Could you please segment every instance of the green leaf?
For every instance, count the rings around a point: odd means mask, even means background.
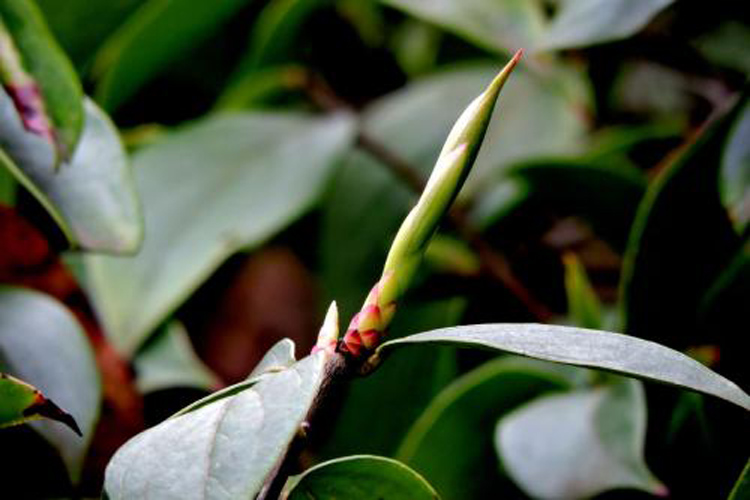
[[[589,280],[584,267],[578,258],[572,253],[563,255],[563,260],[565,272],[565,286],[568,303],[568,314],[577,326],[588,328],[601,328],[603,320],[600,302]]]
[[[739,233],[743,233],[747,228],[750,221],[750,140],[750,102],[746,102],[731,130],[721,160],[721,168],[719,174],[720,183],[719,187],[722,200],[729,213],[735,227]]]
[[[432,343],[472,347],[506,352],[558,363],[601,369],[621,374],[660,382],[718,397],[750,410],[750,397],[738,386],[689,357],[656,343],[616,333],[563,326],[535,324],[512,324],[508,323],[461,326],[424,332],[384,343],[378,350],[376,354],[384,354],[398,347],[411,344]]]
[[[221,2],[195,2],[191,0],[149,0],[133,13],[121,27],[111,35],[96,55],[93,71],[98,83],[95,95],[97,100],[105,109],[112,111],[136,93],[138,89],[160,72],[168,68],[171,62],[182,57],[214,33],[250,0],[225,0]]]
[[[671,4],[674,0],[567,0],[560,2],[558,10],[536,46],[541,50],[557,50],[591,45],[626,38],[636,33],[652,20],[654,16]]]
[[[172,418],[194,411],[199,408],[242,392],[256,384],[265,377],[289,368],[297,362],[294,356],[295,346],[293,341],[289,339],[282,339],[266,352],[264,356],[250,374],[247,379],[243,381],[224,388],[194,402],[175,413]]]
[[[543,9],[539,2],[524,0],[507,0],[500,2],[489,0],[382,0],[383,3],[435,24],[491,51],[512,52],[521,48],[531,48],[542,34],[545,22]]]
[[[728,500],[744,500],[750,497],[750,459],[745,466],[740,476],[734,486],[729,496]]]
[[[571,383],[566,374],[556,371],[554,366],[515,358],[506,358],[490,362],[456,380],[437,396],[414,423],[399,447],[396,458],[413,467],[425,476],[445,498],[455,499],[486,498],[495,496],[501,479],[492,447],[492,435],[494,424],[501,415],[530,399],[548,391],[568,388]]]
[[[18,100],[17,113],[28,130],[48,142],[56,152],[46,167],[51,171],[62,160],[68,159],[75,149],[84,125],[84,109],[81,85],[69,61],[50,33],[40,12],[34,2],[29,0],[4,0],[0,5],[0,38],[9,37],[0,44],[0,80],[8,93]],[[42,99],[38,102],[28,100],[32,93]],[[41,120],[49,121],[40,130]],[[31,111],[29,115],[21,109]]]
[[[643,28],[657,14],[675,0],[567,0],[556,3],[557,8],[550,20],[545,16],[543,1],[509,0],[501,2],[489,0],[380,0],[386,4],[433,23],[488,50],[498,52],[512,52],[520,48],[531,50],[556,50],[586,46],[629,37]]]
[[[272,0],[264,8],[258,16],[250,32],[250,39],[248,49],[239,65],[239,71],[243,73],[252,72],[271,64],[283,62],[296,40],[302,24],[315,11],[331,4],[331,0]]]
[[[79,70],[88,67],[95,52],[102,44],[144,0],[119,0],[115,2],[92,2],[88,0],[67,0],[63,2],[56,0],[36,0],[47,21],[50,28],[64,50]],[[85,29],[80,28],[85,25]]]
[[[207,390],[214,388],[220,383],[218,377],[208,369],[198,357],[194,351],[190,340],[183,324],[176,320],[170,322],[143,347],[136,355],[133,362],[136,373],[136,382],[139,392],[146,393],[176,387],[189,387]]]
[[[588,498],[612,489],[621,488],[640,489],[663,497],[666,493],[666,488],[653,477],[644,462],[644,451],[646,428],[646,403],[642,385],[635,380],[618,379],[615,383],[590,389],[546,396],[536,399],[500,419],[495,430],[495,444],[504,468],[525,493],[533,498]]]
[[[116,129],[105,114],[91,101],[85,101],[86,122],[83,134],[70,161],[54,171],[48,166],[54,153],[40,139],[24,131],[6,96],[0,93],[0,165],[8,168],[24,187],[32,193],[57,223],[73,246],[91,250],[119,253],[134,252],[140,244],[142,236],[142,225],[139,202],[132,181],[127,158]]]
[[[31,383],[69,412],[81,428],[82,439],[53,422],[36,422],[31,425],[57,449],[67,467],[74,482],[78,479],[84,458],[98,419],[101,400],[101,390],[97,365],[87,338],[72,314],[57,301],[41,293],[18,288],[1,287],[0,292],[0,370],[6,371]]]
[[[386,499],[391,500],[423,500],[439,498],[438,494],[423,477],[405,465],[393,459],[369,455],[356,455],[325,462],[308,469],[302,475],[291,478],[280,498],[286,500],[306,500],[311,498],[322,499],[346,498],[366,500]]]
[[[265,378],[247,390],[163,422],[133,438],[120,448],[108,465],[105,478],[105,491],[109,498],[116,499],[152,497],[163,499],[254,498],[285,455],[287,449],[310,410],[324,377],[325,354],[321,352],[302,360],[290,368]]]
[[[730,68],[745,74],[750,74],[750,54],[740,48],[750,45],[750,27],[738,19],[731,19],[721,24],[714,30],[699,37],[693,44],[703,56],[716,65],[721,67]]]
[[[662,170],[650,186],[638,209],[624,257],[622,275],[622,310],[626,333],[659,341],[669,346],[682,347],[703,343],[711,333],[700,327],[696,320],[700,303],[706,291],[740,249],[742,245],[721,202],[717,186],[722,149],[735,118],[746,102],[745,97],[727,112],[722,113],[711,123]]]
[[[143,201],[146,231],[145,242],[139,254],[129,259],[90,255],[85,257],[84,281],[109,337],[117,348],[127,354],[132,354],[155,328],[177,307],[230,255],[240,249],[257,247],[309,209],[318,199],[338,158],[351,143],[353,124],[348,114],[326,118],[314,118],[306,115],[258,113],[217,116],[168,134],[164,140],[140,151],[134,158],[137,184]]]
[[[63,423],[80,436],[80,430],[72,416],[58,407],[54,402],[47,398],[35,387],[7,374],[0,372],[0,428],[18,425],[28,422],[45,418]]]

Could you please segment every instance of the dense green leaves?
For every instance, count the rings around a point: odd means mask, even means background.
[[[149,0],[130,16],[126,22],[106,41],[97,54],[93,69],[98,81],[96,99],[106,109],[111,111],[128,99],[146,82],[168,67],[175,59],[184,57],[186,53],[217,30],[249,0],[227,0],[220,2],[195,2],[191,0]]]
[[[611,384],[538,398],[505,416],[499,421],[495,434],[495,445],[500,455],[503,467],[522,489],[532,498],[588,498],[610,489],[621,488],[641,489],[658,495],[666,493],[665,489],[651,474],[643,461],[646,429],[646,402],[640,381],[618,379]]]
[[[165,421],[130,440],[115,455],[106,470],[105,491],[111,500],[153,497],[164,499],[254,498],[285,454],[288,447],[310,410],[323,379],[325,355],[321,352],[304,359],[288,369],[272,375],[242,392]]]
[[[549,20],[545,14],[543,2],[534,0],[516,0],[497,2],[486,0],[434,0],[430,1],[408,0],[382,0],[385,4],[393,6],[438,25],[487,49],[495,51],[513,51],[519,48],[531,50],[555,50],[586,46],[627,37],[639,31],[659,12],[674,0],[569,0],[558,2],[554,15]]]
[[[68,429],[55,422],[36,422],[31,425],[56,447],[72,475],[76,481],[98,417],[101,393],[97,366],[87,338],[75,319],[60,303],[43,294],[22,289],[0,287],[0,369],[28,381],[72,415],[80,428],[83,438],[79,438]]]
[[[457,379],[437,396],[414,423],[399,447],[396,457],[424,475],[445,498],[456,499],[485,498],[493,496],[500,481],[500,471],[492,446],[492,435],[495,423],[500,416],[532,398],[548,391],[570,388],[571,382],[566,372],[557,370],[554,366],[526,360],[508,358],[491,362]]]
[[[384,354],[397,347],[413,344],[429,343],[448,344],[502,351],[554,362],[601,369],[622,374],[661,382],[711,395],[736,404],[750,411],[750,396],[733,383],[694,360],[678,352],[650,341],[615,333],[563,326],[532,324],[486,324],[446,328],[417,334],[387,342],[377,351]]]
[[[0,165],[7,167],[38,200],[58,224],[72,245],[86,249],[118,253],[128,253],[137,250],[142,236],[142,224],[139,203],[131,177],[127,157],[116,130],[105,114],[92,101],[85,101],[86,120],[84,131],[69,163],[65,163],[55,172],[50,166],[54,153],[41,139],[24,130],[6,96],[0,93]]]
[[[291,478],[281,498],[291,500],[348,498],[366,500],[386,499],[391,500],[418,500],[437,499],[438,495],[425,479],[404,464],[392,459],[369,455],[359,455],[328,461],[311,468],[298,477]]]
[[[200,389],[209,390],[217,386],[219,382],[217,376],[210,371],[195,354],[184,326],[178,320],[169,323],[159,332],[138,352],[133,361],[137,377],[137,388],[143,393],[175,387],[192,387]]]
[[[640,205],[629,239],[622,270],[622,306],[626,333],[659,341],[670,346],[683,348],[702,341],[711,333],[701,329],[695,317],[705,292],[741,248],[741,243],[721,202],[717,186],[723,148],[734,121],[744,104],[740,102],[714,120],[659,173],[659,177],[652,183]]]
[[[146,229],[145,243],[138,255],[129,259],[87,255],[85,261],[85,280],[97,310],[114,345],[127,354],[134,352],[154,328],[230,255],[241,248],[252,248],[264,242],[312,206],[317,200],[338,158],[349,145],[352,135],[352,122],[348,116],[340,115],[322,119],[296,114],[239,114],[215,117],[170,134],[162,141],[139,152],[134,158],[137,183],[143,200]]]
[[[84,125],[84,107],[80,83],[70,63],[51,35],[37,6],[30,0],[4,0],[0,5],[0,81],[8,94],[16,101],[16,110],[27,130],[48,142],[56,152],[45,167],[52,171],[60,161],[68,159],[74,150]]]

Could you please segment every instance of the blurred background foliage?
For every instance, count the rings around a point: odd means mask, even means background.
[[[188,0],[36,0],[48,25],[94,103],[85,104],[86,126],[73,165],[62,181],[35,176],[37,159],[14,156],[14,142],[3,139],[2,148],[33,181],[21,184],[3,167],[0,173],[0,307],[0,366],[25,366],[16,344],[51,361],[24,374],[30,380],[61,364],[46,389],[71,407],[85,407],[78,420],[96,431],[82,444],[42,426],[0,430],[0,448],[27,451],[28,461],[3,453],[2,476],[34,498],[97,496],[106,462],[120,443],[209,391],[243,379],[272,345],[285,336],[296,341],[299,356],[310,349],[326,303],[336,298],[346,323],[378,276],[392,237],[419,192],[453,120],[518,47],[527,54],[505,89],[476,165],[449,221],[431,245],[419,276],[390,332],[394,336],[463,323],[539,321],[621,331],[683,350],[746,388],[750,383],[745,345],[750,280],[750,104],[746,101],[750,32],[742,2],[718,0],[712,4],[663,0],[223,0],[217,3]],[[445,498],[644,498],[667,491],[674,498],[726,497],[748,456],[747,416],[727,404],[672,389],[544,363],[444,349],[401,351],[370,378],[357,381],[326,409],[301,460],[304,466],[347,454],[372,453],[396,458],[420,471]],[[76,340],[55,347],[26,340],[33,318]],[[7,95],[1,95],[3,120],[9,115]],[[92,348],[73,349],[86,336]]]

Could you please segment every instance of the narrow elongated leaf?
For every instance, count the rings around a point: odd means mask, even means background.
[[[733,126],[722,156],[720,175],[720,191],[723,203],[729,211],[734,225],[740,234],[744,232],[750,220],[750,103],[745,103],[744,107]]]
[[[57,449],[70,472],[72,479],[76,481],[99,414],[101,391],[98,369],[88,340],[72,314],[55,300],[43,294],[23,289],[1,287],[0,292],[0,371],[6,371],[32,384],[72,415],[84,436],[80,438],[54,422],[35,422],[30,424]]]
[[[728,500],[742,500],[750,497],[750,460],[749,460],[733,488],[731,492]]]
[[[380,347],[378,351],[384,353],[397,347],[419,343],[431,343],[448,344],[502,351],[539,359],[578,366],[590,367],[674,385],[711,395],[736,404],[750,411],[750,396],[733,383],[685,355],[656,343],[616,333],[563,326],[535,324],[485,324],[445,328],[417,334],[387,342]]]
[[[116,129],[105,114],[92,102],[86,100],[86,119],[84,131],[69,163],[63,164],[56,172],[49,167],[54,153],[41,139],[25,131],[17,118],[8,97],[0,90],[0,165],[9,169],[20,182],[34,195],[60,227],[72,246],[92,250],[119,253],[134,252],[138,247],[142,237],[142,224],[139,203],[132,180],[127,157]]]
[[[200,389],[209,390],[216,387],[219,383],[218,377],[207,368],[197,356],[194,351],[187,333],[183,324],[177,321],[173,321],[165,326],[135,357],[133,361],[137,376],[136,381],[138,389],[143,393],[176,387],[192,387]]]
[[[563,0],[558,11],[538,43],[538,48],[546,50],[587,46],[628,37],[641,29],[658,13],[671,4],[675,0]]]
[[[109,336],[117,348],[126,353],[133,353],[157,325],[186,298],[231,254],[241,248],[252,248],[262,243],[311,207],[320,195],[337,160],[349,145],[352,137],[352,120],[346,115],[317,119],[306,115],[288,114],[238,114],[214,117],[169,135],[162,141],[141,151],[134,159],[137,184],[143,200],[146,230],[145,243],[137,256],[130,258],[86,256],[84,280]]]
[[[148,0],[105,42],[95,58],[94,71],[98,84],[95,95],[97,100],[105,109],[112,111],[134,94],[141,86],[161,71],[169,67],[169,63],[185,54],[212,34],[249,0],[225,0],[221,2],[195,2],[191,0]]]
[[[551,391],[569,388],[572,382],[566,373],[556,371],[555,366],[527,360],[506,358],[489,362],[456,380],[437,395],[414,423],[401,443],[395,457],[422,473],[445,498],[456,499],[488,498],[497,495],[498,487],[502,480],[492,444],[492,435],[495,423],[500,416],[532,398]]]
[[[658,341],[668,345],[681,348],[706,342],[714,332],[699,325],[696,318],[700,303],[706,291],[742,247],[742,241],[735,231],[720,198],[717,186],[722,151],[728,134],[747,97],[745,97],[703,129],[698,137],[681,151],[650,186],[638,209],[624,257],[622,276],[622,310],[626,333]]]
[[[80,436],[80,429],[71,415],[58,407],[55,403],[48,399],[35,387],[7,374],[0,372],[0,428],[18,425],[31,421],[46,418],[63,423]]]
[[[368,500],[386,499],[391,500],[423,500],[439,498],[438,494],[422,476],[402,463],[392,459],[370,455],[358,455],[328,461],[311,468],[299,476],[290,479],[281,498],[285,500],[306,500],[312,498],[328,499],[341,498]]]
[[[268,377],[243,392],[163,422],[130,440],[114,456],[106,469],[105,490],[111,500],[144,498],[149,497],[164,499],[196,499],[255,498],[268,477],[283,458],[289,445],[309,412],[323,379],[324,352],[320,352],[302,360],[290,368]]]
[[[584,267],[574,253],[564,255],[563,260],[565,271],[565,285],[568,304],[568,314],[575,324],[585,328],[602,328],[602,319],[601,305],[589,280]]]
[[[592,389],[545,396],[534,400],[500,419],[495,432],[495,444],[504,468],[521,488],[532,498],[588,498],[611,489],[622,488],[640,489],[659,495],[666,493],[664,486],[655,479],[646,466],[643,459],[646,427],[646,403],[641,382],[622,379],[612,384]]]
[[[30,0],[4,0],[0,5],[0,82],[15,103],[15,111],[26,130],[47,142],[56,151],[45,168],[54,170],[59,161],[68,159],[75,149],[84,125],[84,114],[83,97],[80,83],[70,63],[51,35],[37,6]]]
[[[545,21],[541,3],[525,0],[508,0],[501,2],[490,0],[429,0],[381,0],[386,4],[436,24],[483,47],[493,51],[514,51],[520,48],[531,48],[542,34]]]

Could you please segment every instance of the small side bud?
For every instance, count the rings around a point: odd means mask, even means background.
[[[322,350],[330,354],[334,353],[338,342],[339,332],[339,316],[336,302],[333,300],[328,309],[323,324],[320,329],[316,343],[311,352],[314,353]]]

